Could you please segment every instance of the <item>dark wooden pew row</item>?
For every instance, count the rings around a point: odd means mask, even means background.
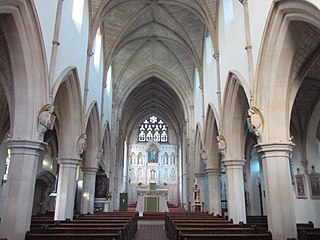
[[[232,227],[226,228],[223,227],[219,228],[199,228],[191,227],[193,228],[185,227],[176,227],[175,231],[177,235],[178,236],[173,236],[172,240],[173,239],[180,240],[184,240],[180,237],[179,233],[188,234],[255,234],[256,232],[257,231],[253,228],[236,228]]]
[[[210,239],[211,240],[215,239],[224,240],[268,240],[272,240],[272,236],[271,233],[257,234],[242,234],[236,233],[238,234],[191,234],[180,232],[179,233],[179,239],[186,240],[206,240]]]
[[[80,235],[89,234],[103,234],[107,236],[104,237],[109,237],[105,234],[111,234],[114,238],[116,233],[118,236],[114,239],[126,240],[133,239],[137,231],[138,213],[134,213],[122,214],[114,213],[116,214],[102,214],[97,216],[94,214],[86,215],[82,215],[76,216],[76,219],[74,220],[67,219],[66,221],[54,221],[51,219],[40,217],[41,218],[34,217],[31,226],[31,232],[28,232],[28,236],[36,237],[38,235],[31,235],[34,234],[42,234],[46,235],[51,234],[56,235],[60,237],[61,234],[66,234],[71,238],[70,234],[82,234]],[[82,239],[83,236],[78,236]]]
[[[305,232],[305,235],[303,237],[304,240],[319,240],[320,238],[320,232]]]
[[[102,234],[96,233],[91,234],[85,233],[87,234],[73,233],[53,234],[35,233],[27,232],[26,235],[25,240],[120,240],[122,239],[121,232],[115,233],[100,233]]]
[[[189,212],[185,213],[170,213],[166,212],[165,215],[165,229],[168,237],[172,236],[174,229],[174,225],[181,223],[196,223],[194,222],[200,223],[204,223],[202,224],[208,223],[212,224],[217,223],[228,223],[233,222],[225,218],[220,216],[213,216],[212,214],[204,213],[194,213],[194,214]]]
[[[224,229],[233,228],[242,228],[242,225],[240,224],[226,223],[228,224],[222,223],[212,224],[208,223],[210,224],[195,223],[197,222],[193,223],[180,223],[173,226],[173,228],[168,231],[167,235],[168,239],[173,240],[178,238],[178,229],[181,228],[196,228],[205,230],[208,229],[215,228],[219,229],[224,228]]]
[[[311,240],[315,239],[319,240],[320,238],[320,228],[299,228],[301,229],[297,229],[298,235],[298,240]]]
[[[131,239],[135,236],[136,232],[129,224],[117,223],[85,223],[87,222],[81,223],[76,223],[70,222],[68,223],[60,223],[53,227],[49,226],[42,231],[45,233],[50,233],[54,232],[54,231],[58,233],[62,231],[67,232],[67,228],[68,230],[69,228],[70,232],[75,232],[78,228],[79,232],[83,232],[84,230],[87,232],[92,232],[99,231],[99,229],[112,230],[112,233],[114,229],[121,231],[122,239],[126,240],[127,239]]]
[[[311,228],[314,228],[314,225],[312,221],[307,222],[309,223],[297,223],[297,229],[304,229],[309,228],[307,229]]]
[[[267,216],[247,216],[247,223],[243,225],[245,226],[243,227],[248,227],[252,226],[257,228],[258,233],[264,233],[268,231],[268,225]]]
[[[214,216],[210,214],[206,214],[206,217],[202,218],[198,216],[194,218],[192,214],[183,214],[179,215],[175,214],[166,214],[165,221],[165,228],[167,237],[171,240],[175,240],[178,239],[178,232],[177,228],[181,227],[184,228],[198,228],[202,229],[209,228],[224,228],[226,225],[226,228],[237,227],[241,228],[241,224],[236,226],[232,223],[232,220],[227,220],[226,218],[219,216]],[[189,216],[187,217],[183,217],[187,215]]]

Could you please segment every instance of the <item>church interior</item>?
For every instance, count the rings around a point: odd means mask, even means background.
[[[66,222],[85,214],[115,217],[111,214],[125,214],[132,205],[137,215],[131,215],[133,227],[125,233],[125,238],[115,237],[109,239],[136,239],[137,217],[149,212],[166,213],[166,239],[197,239],[167,229],[167,224],[174,224],[175,213],[170,212],[170,206],[178,208],[189,220],[202,221],[209,215],[249,228],[251,219],[263,217],[268,236],[245,237],[236,239],[320,239],[320,0],[64,0],[0,0],[0,238],[10,240],[57,238],[26,238],[26,233],[30,231],[33,217],[51,214],[52,221]],[[101,239],[96,236],[75,239]],[[312,230],[301,230],[312,224]]]

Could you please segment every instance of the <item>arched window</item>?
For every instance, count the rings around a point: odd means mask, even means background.
[[[139,129],[138,140],[140,142],[148,142],[152,141],[159,142],[168,142],[168,127],[162,120],[157,117],[153,115],[153,116],[150,117],[146,119],[139,125]]]
[[[170,163],[171,165],[175,165],[175,154],[173,153],[171,154]]]

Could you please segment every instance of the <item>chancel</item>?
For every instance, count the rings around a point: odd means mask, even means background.
[[[210,238],[227,238],[229,234],[238,239],[320,239],[320,0],[314,0],[87,0],[0,0],[0,239],[12,240],[55,239],[139,239],[166,240]]]

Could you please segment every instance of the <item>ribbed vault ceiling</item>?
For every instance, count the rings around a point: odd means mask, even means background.
[[[126,100],[122,113],[120,126],[125,126],[125,128],[121,130],[125,132],[130,132],[132,128],[137,127],[140,122],[147,116],[152,115],[156,115],[172,126],[178,134],[182,126],[179,124],[182,123],[184,118],[182,105],[176,93],[163,81],[157,78],[153,77],[146,80],[139,84],[130,94]]]
[[[93,32],[100,28],[103,35],[103,42],[106,71],[112,64],[113,70],[114,104],[120,107],[120,113],[123,123],[136,122],[152,112],[176,124],[183,121],[184,117],[181,101],[191,102],[194,86],[194,80],[195,68],[197,68],[201,79],[204,42],[207,30],[211,32],[215,29],[215,21],[217,14],[217,0],[90,0],[90,12]],[[164,82],[169,83],[167,78],[159,76],[159,72],[171,77],[170,86],[180,90],[179,96]],[[120,106],[120,99],[124,96],[129,96],[125,104]],[[141,80],[146,80],[142,85]]]

